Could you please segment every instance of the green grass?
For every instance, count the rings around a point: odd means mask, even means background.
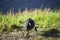
[[[40,10],[35,9],[37,10],[29,11],[25,10],[24,12],[20,12],[20,11],[16,14],[14,16],[14,12],[12,15],[12,12],[11,12],[6,15],[4,15],[0,14],[0,32],[2,32],[4,23],[6,26],[7,24],[7,31],[11,29],[12,28],[10,28],[12,24],[15,24],[19,26],[23,26],[25,20],[29,18],[32,18],[35,22],[35,23],[38,28],[38,30],[45,31],[50,29],[53,28],[60,30],[60,10],[56,11],[50,11],[49,9],[47,10],[48,9],[42,10],[38,9]]]
[[[36,29],[38,30],[36,34],[36,32],[32,32],[29,34],[33,36],[32,37],[27,39],[30,40],[28,39],[35,40],[60,40],[60,34],[59,36],[60,32],[60,10],[52,11],[54,10],[47,9],[43,10],[39,9],[34,9],[36,10],[29,10],[31,11],[25,10],[24,12],[20,12],[20,10],[18,13],[14,14],[13,11],[9,13],[7,11],[7,14],[3,15],[1,11],[0,16],[0,39],[3,40],[1,39],[5,40],[9,40],[7,39],[14,40],[17,38],[18,40],[21,39],[26,40],[26,38],[22,38],[20,37],[25,35],[25,32],[23,31],[21,31],[15,32],[16,31],[12,32],[10,31],[14,31],[12,30],[16,29],[20,30],[20,25],[21,26],[23,27],[23,25],[26,19],[31,18],[35,21],[35,26],[39,27]],[[23,28],[21,30],[25,30]],[[4,34],[7,33],[9,34]],[[17,27],[18,27],[18,28],[17,29]],[[32,29],[32,31],[33,31],[33,30]],[[41,34],[41,35],[40,36],[40,34]]]

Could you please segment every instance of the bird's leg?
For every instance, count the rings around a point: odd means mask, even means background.
[[[28,30],[26,35],[28,36],[29,35],[29,31]]]
[[[29,38],[30,37],[29,32],[30,31],[27,31],[26,38]]]

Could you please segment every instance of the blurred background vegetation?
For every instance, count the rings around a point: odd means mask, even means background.
[[[21,27],[19,26],[23,27],[24,21],[29,18],[32,18],[35,22],[35,26],[37,26],[39,31],[46,31],[53,28],[56,29],[58,29],[60,32],[60,10],[57,11],[57,10],[54,11],[49,9],[40,10],[42,9],[37,9],[30,11],[27,10],[27,8],[24,12],[20,12],[20,11],[17,13],[15,15],[13,11],[9,13],[4,15],[1,13],[0,14],[0,32],[1,32],[6,29],[3,29],[7,27],[6,31],[12,30],[11,25],[15,25],[19,27]]]
[[[36,26],[38,31],[37,32],[33,32],[33,29],[30,34],[32,35],[32,36],[31,40],[56,40],[60,40],[60,0],[0,0],[0,40],[10,40],[8,39],[13,40],[18,40],[19,39],[20,40],[22,35],[23,37],[25,33],[23,27],[23,25],[26,19],[31,18],[35,21],[35,26]],[[53,38],[54,36],[56,38]],[[24,40],[26,39],[24,38],[23,38]],[[50,38],[51,36],[52,38]],[[6,33],[8,34],[5,34]],[[39,34],[36,34],[37,33]],[[47,36],[47,39],[46,38]]]

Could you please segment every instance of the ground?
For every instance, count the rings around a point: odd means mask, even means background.
[[[56,37],[51,37],[47,36],[47,37],[40,35],[40,32],[38,31],[30,32],[30,37],[26,37],[25,34],[26,36],[26,32],[24,31],[15,31],[13,32],[5,33],[1,33],[0,36],[0,40],[60,40],[60,36]]]

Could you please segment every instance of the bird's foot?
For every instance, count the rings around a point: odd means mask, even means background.
[[[26,34],[25,38],[30,38],[31,36],[32,35]]]

